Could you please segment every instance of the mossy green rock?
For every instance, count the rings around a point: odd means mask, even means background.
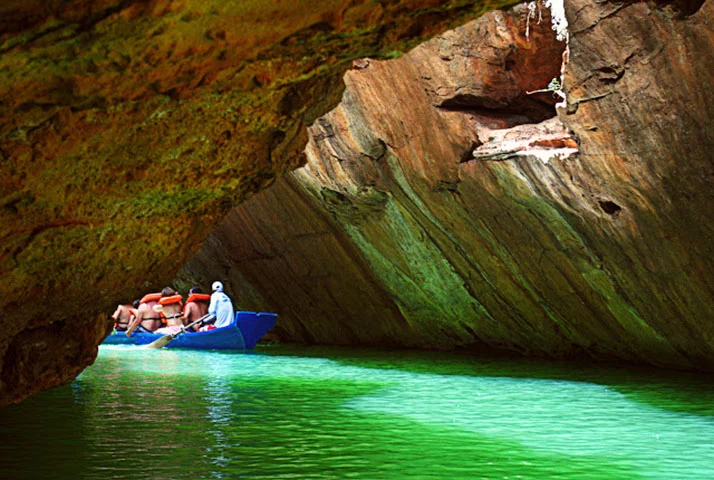
[[[0,404],[14,401],[29,393],[70,380],[93,359],[107,326],[106,315],[117,304],[162,287],[196,253],[216,222],[234,205],[274,182],[275,178],[303,163],[307,124],[336,105],[343,87],[340,77],[354,59],[404,52],[426,38],[509,2],[428,1],[410,0],[393,2],[313,1],[308,2],[234,1],[75,1],[54,3],[12,1],[0,7],[0,156],[4,173],[0,178],[0,311],[4,312],[0,337]],[[62,354],[22,339],[53,336],[53,332],[84,340],[67,344]],[[22,358],[32,358],[33,366],[22,363]]]

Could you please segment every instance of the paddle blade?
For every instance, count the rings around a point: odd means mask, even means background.
[[[158,349],[162,348],[168,344],[174,339],[174,335],[166,335],[162,337],[149,344],[145,345],[145,348],[153,348]]]

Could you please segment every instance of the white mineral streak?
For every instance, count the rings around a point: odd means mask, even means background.
[[[568,23],[565,16],[564,5],[564,0],[545,0],[545,6],[550,9],[552,25],[558,39],[567,41],[568,31],[567,33]]]
[[[565,14],[564,0],[546,0],[545,6],[551,9],[551,21],[553,29],[556,33],[556,39],[567,42],[563,58],[563,63],[561,69],[560,88],[557,93],[561,97],[562,101],[556,104],[556,109],[567,109],[567,98],[564,89],[564,72],[569,57],[568,34],[568,23]]]
[[[567,159],[573,155],[578,153],[578,149],[574,148],[558,148],[556,149],[538,148],[528,149],[521,151],[519,151],[517,156],[521,157],[534,157],[541,161],[544,164],[548,164],[551,159]]]
[[[537,159],[546,164],[553,158],[566,159],[578,153],[578,149],[571,146],[576,144],[558,118],[554,117],[538,124],[526,124],[507,129],[494,130],[483,127],[477,128],[477,134],[484,143],[473,151],[473,159],[483,161],[503,161],[529,157]]]

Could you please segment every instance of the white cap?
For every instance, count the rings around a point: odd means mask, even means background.
[[[219,281],[215,281],[212,285],[212,291],[223,291],[223,284]]]

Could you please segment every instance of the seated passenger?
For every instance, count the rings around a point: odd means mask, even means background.
[[[134,331],[145,333],[152,333],[162,326],[162,318],[153,309],[154,306],[159,304],[158,302],[161,297],[160,293],[146,294],[139,302],[139,306],[136,310],[136,315],[134,319],[130,324],[126,332],[126,336],[130,337]]]
[[[209,315],[215,318],[215,328],[221,328],[232,324],[235,316],[233,306],[231,300],[223,291],[223,286],[221,282],[217,281],[212,284],[212,292],[210,303],[208,310]],[[201,330],[205,329],[207,327],[203,327]]]
[[[118,332],[126,332],[130,324],[136,316],[136,310],[139,305],[139,301],[137,298],[132,305],[126,304],[120,304],[112,315],[112,318],[115,322],[114,329]]]
[[[209,294],[203,294],[201,288],[196,286],[189,289],[189,296],[184,307],[184,311],[182,319],[184,326],[188,325],[203,317],[208,313],[208,309],[210,298]],[[198,331],[201,323],[192,326],[190,331]]]
[[[163,307],[162,312],[163,317],[166,319],[166,326],[158,329],[155,333],[164,335],[177,333],[181,331],[183,326],[183,311],[183,300],[180,294],[170,287],[165,287],[162,291],[162,295],[159,304]]]

